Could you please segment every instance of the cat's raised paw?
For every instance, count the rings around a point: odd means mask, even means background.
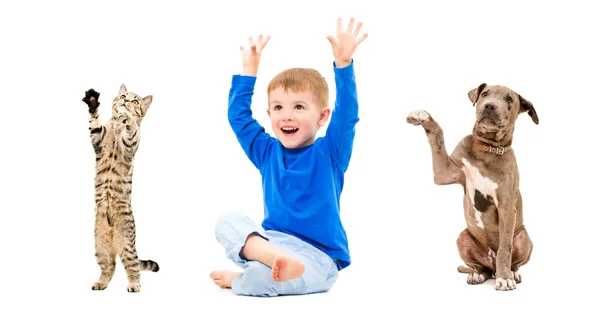
[[[90,90],[87,90],[83,99],[81,100],[84,102],[88,105],[91,112],[97,109],[100,104],[99,101],[99,96],[100,94],[93,89],[88,89]]]

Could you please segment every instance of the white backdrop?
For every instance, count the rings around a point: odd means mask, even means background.
[[[209,326],[219,331],[315,331],[355,329],[391,332],[472,329],[494,332],[554,328],[582,332],[599,328],[589,305],[596,305],[598,219],[594,210],[598,202],[595,128],[599,121],[597,32],[600,28],[595,12],[582,2],[569,1],[569,5],[520,1],[301,1],[235,1],[196,2],[93,1],[13,2],[0,5],[0,280],[0,330],[8,332],[36,331],[100,332],[131,329],[206,332]],[[263,217],[260,177],[239,146],[227,122],[227,100],[231,76],[241,70],[240,45],[260,33],[273,36],[262,58],[253,106],[256,118],[270,131],[266,110],[266,87],[271,77],[288,67],[311,67],[320,71],[331,85],[331,107],[335,99],[331,51],[326,36],[335,33],[336,17],[360,19],[370,36],[354,54],[360,109],[353,156],[346,178],[341,205],[353,261],[328,294],[268,299],[235,296],[214,286],[208,275],[212,269],[234,269],[214,237],[214,223],[223,210],[243,210],[259,223]],[[496,292],[491,281],[479,286],[466,285],[466,275],[455,272],[461,262],[454,242],[464,227],[461,186],[434,186],[430,153],[424,131],[406,123],[405,116],[414,109],[427,109],[442,126],[449,152],[472,128],[475,114],[466,92],[482,83],[507,85],[534,104],[541,122],[536,126],[526,114],[517,119],[514,146],[520,170],[525,222],[535,247],[530,263],[522,268],[523,281],[514,292]],[[130,295],[121,263],[107,290],[93,293],[90,286],[100,276],[93,249],[94,199],[94,155],[89,139],[87,106],[80,100],[89,87],[100,91],[100,115],[106,120],[121,83],[142,96],[153,94],[154,100],[142,125],[142,141],[134,162],[133,209],[137,225],[137,246],[140,258],[157,260],[162,271],[142,274],[142,292]]]

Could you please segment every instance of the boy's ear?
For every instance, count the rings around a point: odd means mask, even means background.
[[[267,109],[267,113],[270,118],[270,111],[268,107]]]
[[[317,125],[321,127],[325,125],[327,122],[331,114],[331,109],[327,107],[323,109],[322,110],[320,113],[319,118]]]

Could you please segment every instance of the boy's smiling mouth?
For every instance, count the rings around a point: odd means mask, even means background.
[[[284,126],[286,127],[281,127],[281,130],[286,136],[295,134],[299,129],[300,128],[288,126]]]

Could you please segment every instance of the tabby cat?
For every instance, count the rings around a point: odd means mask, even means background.
[[[156,272],[160,269],[156,262],[149,260],[139,260],[135,244],[135,225],[131,207],[132,174],[133,170],[133,159],[139,145],[140,135],[140,124],[152,101],[152,95],[142,98],[136,94],[128,91],[123,84],[118,95],[112,102],[112,117],[103,126],[98,118],[99,94],[93,89],[89,89],[82,100],[89,106],[89,127],[92,145],[96,153],[95,202],[95,252],[96,260],[101,269],[101,274],[99,280],[91,286],[93,290],[104,290],[114,275],[116,262],[115,257],[119,255],[128,277],[128,292],[140,292],[140,271],[145,270]]]

